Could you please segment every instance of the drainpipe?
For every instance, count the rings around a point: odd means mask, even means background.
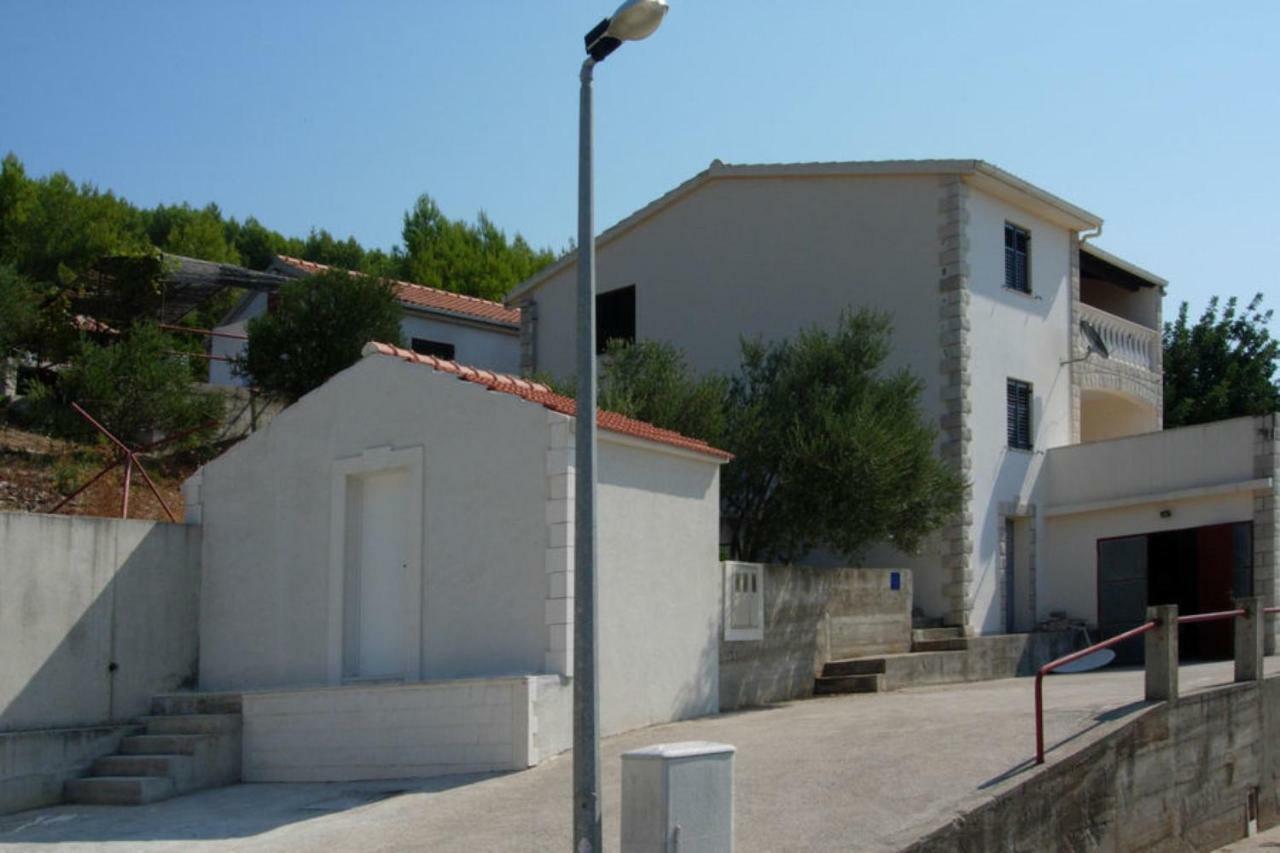
[[[1088,231],[1081,233],[1078,241],[1080,245],[1084,245],[1088,241],[1100,236],[1103,230],[1103,225],[1099,224],[1097,227]]]

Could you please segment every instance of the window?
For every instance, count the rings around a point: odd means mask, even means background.
[[[1031,286],[1029,276],[1029,254],[1030,234],[1027,229],[1005,222],[1005,287],[1024,293],[1031,293]]]
[[[455,360],[455,344],[414,337],[411,341],[411,349],[418,354],[432,356],[450,361]]]
[[[630,343],[635,342],[635,286],[631,285],[596,295],[597,324],[596,333],[597,354],[605,352],[608,341],[617,339]]]
[[[1026,450],[1032,449],[1032,403],[1033,397],[1031,384],[1015,379],[1007,379],[1007,425],[1008,447]]]

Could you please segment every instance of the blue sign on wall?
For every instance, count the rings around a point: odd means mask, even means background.
[[[890,586],[891,590],[901,590],[901,577],[900,572],[894,571],[890,573]]]

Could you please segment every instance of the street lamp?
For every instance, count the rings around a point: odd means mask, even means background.
[[[578,853],[596,853],[603,850],[600,790],[596,628],[597,592],[595,577],[597,547],[596,512],[596,396],[595,260],[592,161],[592,99],[593,69],[624,42],[645,39],[659,27],[668,9],[666,0],[625,0],[612,15],[593,28],[584,38],[588,57],[581,66],[580,115],[577,334],[577,410],[575,440],[575,474],[573,736],[574,850]]]

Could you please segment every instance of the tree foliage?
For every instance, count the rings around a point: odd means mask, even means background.
[[[742,371],[731,385],[727,411],[728,448],[736,457],[722,476],[722,492],[735,555],[742,559],[792,559],[814,548],[830,549],[852,560],[873,542],[888,542],[907,552],[916,551],[925,537],[961,508],[965,482],[958,472],[935,456],[936,428],[919,408],[923,382],[906,370],[885,375],[883,367],[890,348],[891,324],[884,314],[861,311],[843,314],[832,332],[811,327],[792,340],[774,343],[745,342]]]
[[[1280,343],[1271,337],[1268,327],[1273,311],[1262,309],[1262,294],[1258,294],[1241,310],[1235,297],[1229,298],[1223,307],[1217,297],[1212,298],[1197,322],[1191,324],[1187,302],[1181,304],[1176,321],[1166,324],[1163,333],[1164,360],[1164,424],[1166,428],[1195,424],[1241,416],[1263,414],[1280,410],[1280,388],[1276,381],[1277,362],[1280,357]]]
[[[282,285],[276,310],[248,322],[248,345],[234,368],[267,393],[292,402],[358,360],[364,345],[372,340],[400,344],[400,313],[393,288],[386,280],[334,270]]]
[[[905,370],[886,374],[883,365],[890,348],[891,326],[885,315],[865,311],[843,314],[833,330],[808,329],[792,340],[768,344],[744,340],[742,368],[733,378],[692,376],[680,351],[662,343],[644,342],[631,346],[612,345],[602,364],[600,406],[711,442],[736,456],[721,472],[722,512],[730,528],[732,556],[748,560],[790,560],[816,549],[831,550],[853,560],[871,543],[888,542],[907,552],[918,550],[925,537],[961,509],[966,483],[959,473],[936,456],[936,428],[920,409],[922,382]]]
[[[554,260],[554,255],[548,250],[534,251],[518,233],[512,241],[481,211],[475,224],[447,218],[432,199],[424,194],[418,198],[412,210],[405,213],[402,233],[404,252],[402,268],[405,279],[487,299],[500,300],[508,290]]]
[[[0,360],[8,357],[21,341],[25,339],[37,318],[37,304],[36,295],[29,281],[18,273],[12,265],[0,263]]]
[[[84,340],[66,368],[60,373],[56,387],[40,386],[32,395],[37,417],[55,432],[74,437],[91,437],[97,434],[91,426],[68,409],[70,402],[77,402],[122,441],[137,443],[146,441],[155,433],[173,434],[221,419],[224,398],[216,394],[200,392],[192,384],[186,357],[175,353],[178,342],[152,324],[142,322],[105,346]]]
[[[690,370],[682,353],[670,345],[655,341],[643,341],[632,344],[612,340],[602,361],[598,400],[600,407],[719,445],[724,441],[727,380],[718,376],[696,377]]]

